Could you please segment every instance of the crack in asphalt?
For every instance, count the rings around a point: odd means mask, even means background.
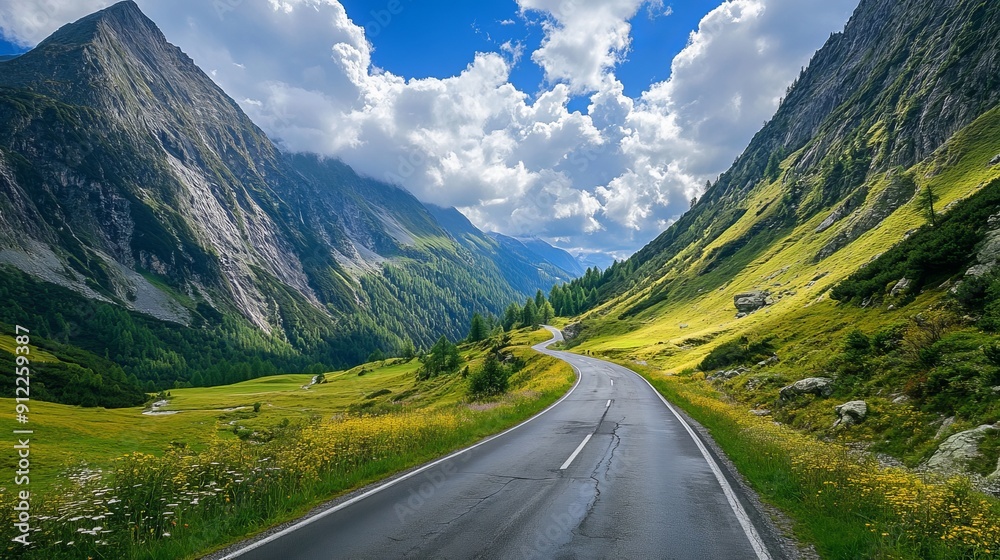
[[[603,464],[604,470],[603,478],[607,480],[609,476],[615,453],[621,443],[621,438],[617,433],[625,419],[623,416],[622,419],[615,422],[615,426],[611,432],[612,440],[605,455],[591,474],[589,478],[594,481],[595,494],[594,498],[589,505],[586,513],[581,521],[576,528],[570,532],[574,535],[578,535],[590,539],[618,540],[616,536],[594,536],[586,534],[583,530],[584,526],[593,513],[601,497],[600,479],[598,478],[598,474]]]
[[[621,428],[621,424],[625,421],[626,417],[623,416],[621,420],[615,422],[615,426],[611,433],[613,441],[608,458],[605,473],[605,479],[607,479],[610,473],[615,454],[621,443],[621,438],[617,432]]]
[[[440,524],[438,525],[447,526],[457,521],[471,512],[478,507],[484,502],[504,490],[508,485],[516,480],[522,480],[515,477],[496,477],[499,478],[507,478],[507,480],[501,484],[500,488],[481,498],[473,498],[477,501],[466,509],[466,510],[450,520],[438,523]]]
[[[464,474],[489,477],[501,479],[519,480],[526,481],[547,481],[558,480],[560,477],[555,476],[536,478],[538,477],[527,477],[507,475],[502,475],[490,473],[481,473],[466,471],[461,474]]]

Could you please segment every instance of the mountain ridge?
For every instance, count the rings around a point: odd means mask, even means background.
[[[753,138],[746,149],[682,218],[630,258],[635,273],[627,278],[610,270],[598,289],[601,302],[630,295],[631,306],[621,311],[623,318],[640,314],[669,300],[692,299],[698,294],[664,278],[698,278],[697,285],[703,291],[724,287],[739,268],[758,258],[801,225],[816,219],[815,234],[828,236],[811,257],[816,264],[826,261],[912,202],[924,179],[906,171],[915,165],[941,156],[940,147],[1000,101],[1000,41],[994,31],[1000,27],[1000,8],[985,2],[933,0],[890,3],[877,0],[862,0],[843,32],[833,34],[790,88],[775,114]]]
[[[376,349],[389,354],[414,346],[428,346],[441,335],[460,339],[473,312],[500,314],[506,304],[569,277],[511,252],[478,233],[479,241],[454,240],[425,206],[404,189],[360,176],[339,160],[281,152],[232,100],[146,17],[134,2],[125,1],[65,26],[24,55],[0,63],[0,229],[0,245],[1,283],[14,288],[26,282],[12,270],[68,288],[99,306],[108,304],[178,325],[190,340],[181,366],[175,356],[150,369],[151,355],[172,352],[163,327],[108,311],[138,331],[127,336],[104,321],[114,339],[136,338],[140,330],[151,348],[121,349],[119,361],[129,374],[137,372],[160,387],[189,382],[198,369],[219,369],[209,360],[188,355],[200,344],[214,346],[236,337],[245,341],[222,351],[216,362],[234,364],[212,376],[222,379],[238,374],[241,344],[247,359],[298,370],[320,363],[336,366],[355,365]],[[57,322],[46,305],[25,303],[27,313],[46,323],[39,334],[72,342],[97,320],[93,310]],[[108,352],[97,338],[79,342],[97,355]],[[92,308],[59,291],[69,307]]]

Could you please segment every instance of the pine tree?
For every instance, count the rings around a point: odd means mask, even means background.
[[[490,330],[484,318],[478,313],[474,313],[471,320],[469,334],[468,332],[467,341],[473,343],[484,340],[489,337]]]
[[[547,301],[544,302],[539,312],[539,319],[541,323],[545,324],[549,324],[555,315],[554,307]]]
[[[496,353],[490,351],[487,355],[481,368],[474,373],[470,378],[469,393],[474,397],[483,397],[499,395],[503,393],[507,390],[509,383],[508,372],[500,362]]]
[[[522,324],[525,326],[536,327],[538,324],[538,309],[533,298],[529,298],[522,310]]]
[[[508,331],[513,330],[522,319],[522,309],[516,302],[510,304],[506,309],[502,324],[504,330]]]
[[[425,358],[423,366],[419,369],[417,374],[418,378],[422,380],[432,378],[440,375],[453,373],[458,370],[461,363],[461,358],[455,345],[442,336],[435,344]]]
[[[920,202],[922,211],[931,227],[936,227],[936,213],[934,207],[937,197],[929,185],[920,191]]]

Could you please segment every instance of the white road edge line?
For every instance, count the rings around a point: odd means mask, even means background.
[[[734,490],[725,477],[717,463],[691,427],[670,403],[655,388],[646,378],[631,370],[627,370],[642,379],[648,385],[677,419],[695,442],[719,483],[728,501],[759,560],[772,560],[771,556],[764,545],[763,541],[745,510],[736,497]]]
[[[588,434],[581,443],[570,456],[563,464],[560,468],[560,470],[566,470],[588,442],[591,438],[593,434]]]
[[[606,406],[606,408],[609,408],[612,402],[611,400],[608,400]]]
[[[613,388],[614,384],[614,379],[611,379],[611,385]]]
[[[563,361],[572,367],[577,375],[577,380],[573,387],[562,397],[554,403],[542,411],[521,423],[470,446],[427,464],[395,479],[374,488],[340,504],[294,524],[265,538],[250,544],[245,547],[223,556],[218,560],[232,560],[252,551],[350,506],[395,485],[447,461],[490,442],[524,426],[547,413],[567,399],[578,387],[582,379],[582,372],[575,366],[564,359]],[[555,342],[554,338],[546,342],[550,344]],[[537,345],[531,348],[536,349]]]

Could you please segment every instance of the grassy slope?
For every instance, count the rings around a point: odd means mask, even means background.
[[[856,475],[853,456],[828,441],[865,445],[872,451],[893,455],[912,467],[928,457],[944,437],[970,427],[1000,420],[1000,410],[995,403],[938,410],[929,401],[901,405],[890,402],[909,382],[905,367],[887,361],[877,362],[873,378],[836,392],[831,399],[806,398],[786,407],[777,402],[778,389],[800,378],[830,374],[831,359],[843,353],[846,333],[858,328],[869,335],[884,327],[907,323],[913,316],[940,305],[948,296],[945,287],[930,287],[909,303],[890,310],[889,301],[868,310],[830,300],[829,289],[902,239],[907,232],[926,223],[916,200],[911,200],[876,227],[827,259],[815,263],[814,257],[847,219],[819,234],[814,230],[833,208],[794,228],[749,261],[738,254],[708,274],[696,274],[712,249],[738,239],[782,201],[782,178],[755,186],[744,205],[749,211],[701,254],[689,249],[674,258],[689,261],[684,273],[670,272],[657,282],[672,283],[673,298],[631,317],[622,314],[644,299],[656,286],[612,300],[583,317],[586,332],[578,348],[639,368],[663,392],[705,424],[762,496],[794,518],[796,532],[806,541],[816,543],[824,558],[993,558],[1000,538],[1000,507],[993,501],[982,501],[959,484],[927,486],[914,476],[882,470],[867,462],[862,470],[872,476]],[[987,165],[1000,151],[1000,109],[994,109],[954,136],[936,154],[908,170],[921,188],[930,187],[938,197],[937,210],[971,195],[1000,175],[1000,167]],[[781,361],[718,385],[708,383],[693,369],[717,346],[740,336],[772,340]],[[944,363],[965,361],[993,338],[968,327],[956,330],[949,343],[955,351]],[[775,305],[737,320],[732,295],[748,289],[769,289],[777,298]],[[833,406],[855,398],[868,400],[869,416],[863,424],[846,430],[830,428],[836,418]],[[993,434],[984,441],[982,459],[972,466],[984,474],[992,471],[1000,454],[1000,438]],[[957,422],[941,436],[936,433],[944,415],[957,415]],[[777,420],[807,437],[801,440],[790,429],[775,436],[771,420]],[[759,419],[746,413],[753,408],[776,408],[772,417]],[[829,463],[821,466],[803,455],[830,453]],[[867,200],[872,201],[888,182],[876,179]],[[967,531],[965,541],[952,541],[953,532]],[[978,522],[965,518],[959,512],[977,512]],[[761,381],[755,389],[747,386],[749,379]],[[921,505],[910,511],[912,495]],[[932,518],[934,525],[919,529]]]
[[[915,199],[844,249],[816,264],[812,257],[838,232],[836,226],[818,234],[813,231],[828,213],[822,212],[773,244],[757,258],[739,270],[719,288],[698,293],[698,285],[710,286],[715,279],[688,274],[664,277],[660,282],[680,282],[692,285],[691,297],[659,304],[631,319],[616,318],[646,295],[646,291],[610,301],[584,317],[597,324],[593,334],[579,348],[645,361],[670,370],[693,367],[719,342],[744,334],[752,336],[776,335],[787,343],[800,341],[815,348],[856,324],[830,324],[829,317],[850,311],[833,311],[840,307],[827,299],[828,289],[901,239],[906,232],[925,223]],[[977,120],[940,149],[938,156],[911,169],[920,187],[930,186],[939,198],[938,209],[954,201],[967,197],[990,180],[1000,176],[1000,166],[989,167],[985,164],[1000,151],[1000,109],[993,110]],[[782,297],[775,305],[743,319],[735,319],[733,294],[755,288],[794,293]],[[760,217],[749,211],[700,255],[680,254],[677,259],[703,260],[710,250],[741,237]],[[781,200],[781,178],[758,186],[751,193],[746,205],[753,210]],[[876,324],[904,318],[904,312],[886,313],[882,310],[863,314],[864,321]],[[868,196],[870,201],[887,185],[881,180]],[[947,167],[937,168],[935,160],[949,161]],[[698,270],[694,264],[686,270]],[[808,284],[822,275],[814,285]]]
[[[293,374],[268,377],[220,387],[173,390],[163,411],[178,411],[172,415],[144,415],[142,407],[115,409],[74,407],[37,401],[31,403],[30,426],[34,431],[32,451],[32,489],[42,491],[54,485],[62,472],[85,464],[92,468],[104,468],[116,457],[135,451],[158,455],[180,443],[195,451],[204,450],[215,438],[234,439],[233,427],[237,425],[252,430],[273,428],[284,420],[301,421],[347,412],[365,412],[380,406],[379,412],[412,410],[433,411],[461,405],[465,401],[466,381],[457,375],[416,383],[414,374],[420,363],[415,360],[403,363],[390,360],[327,374],[327,383],[305,388],[314,376]],[[526,347],[548,338],[547,331],[541,330],[534,333],[519,333],[514,339],[517,353],[526,357],[532,354]],[[482,349],[469,347],[462,351],[474,370],[482,358]],[[1,454],[0,469],[13,470],[16,459],[13,454]],[[14,410],[14,399],[0,397],[0,410]],[[386,388],[392,393],[371,399],[365,396]],[[253,413],[253,403],[261,403],[261,413]],[[390,404],[405,393],[402,404]]]

